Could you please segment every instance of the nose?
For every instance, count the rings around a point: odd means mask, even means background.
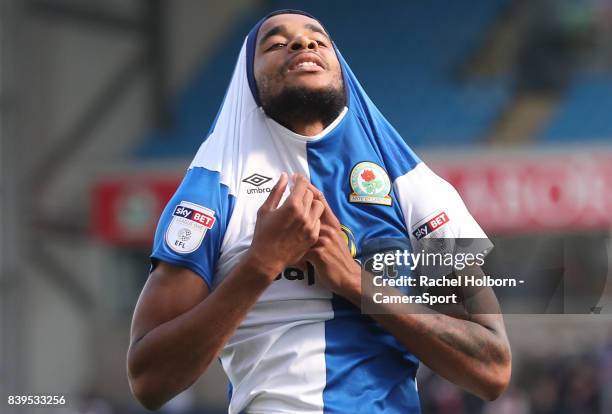
[[[317,42],[314,40],[302,35],[296,36],[290,44],[290,51],[298,51],[304,49],[317,50],[318,46]]]

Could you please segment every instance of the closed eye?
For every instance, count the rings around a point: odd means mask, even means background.
[[[280,49],[280,48],[288,46],[284,43],[276,43],[272,45],[266,50],[268,51],[276,49]]]

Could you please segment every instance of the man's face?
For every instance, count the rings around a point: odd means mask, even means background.
[[[323,101],[328,100],[330,94],[344,98],[344,88],[340,64],[332,44],[325,31],[317,21],[306,16],[295,14],[282,14],[271,17],[262,24],[257,37],[254,61],[254,74],[262,104],[267,113],[266,103],[281,103],[283,95],[300,94],[308,101],[319,99],[313,95],[320,94]]]
[[[330,40],[321,26],[317,21],[306,16],[295,14],[282,14],[271,17],[261,27],[258,34],[254,63],[254,73],[258,85],[266,82],[268,93],[279,94],[285,86],[319,89],[331,86],[337,89],[343,89],[340,65]]]

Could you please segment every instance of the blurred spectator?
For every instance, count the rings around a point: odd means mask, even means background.
[[[592,6],[589,2],[569,0],[541,0],[529,4],[530,20],[518,57],[518,70],[519,88],[526,91],[545,92],[553,92],[563,89],[571,77],[576,68],[578,55],[586,49],[593,41],[593,25],[594,19]]]
[[[528,414],[532,412],[528,396],[524,391],[518,389],[512,384],[505,393],[497,400],[485,406],[483,410],[483,414]]]
[[[458,388],[442,378],[434,374],[426,367],[421,367],[419,374],[419,386],[423,414],[575,414],[591,414],[608,413],[612,404],[612,335],[607,345],[599,352],[592,350],[582,350],[580,354],[571,356],[551,355],[545,359],[540,356],[525,356],[515,365],[512,384],[497,401],[485,403]]]

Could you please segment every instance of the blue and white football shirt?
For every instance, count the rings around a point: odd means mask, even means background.
[[[242,48],[224,101],[209,135],[197,153],[176,193],[163,213],[156,233],[152,258],[192,269],[214,291],[250,246],[258,210],[283,171],[302,174],[321,190],[343,226],[356,257],[360,257],[360,246],[363,241],[379,238],[408,238],[414,242],[423,237],[486,237],[452,186],[437,176],[416,156],[368,98],[339,52],[347,94],[347,106],[338,118],[316,137],[305,137],[288,130],[265,115],[259,104],[252,72],[254,43],[261,21],[250,33]],[[264,293],[226,345],[219,358],[232,386],[229,413],[420,413],[415,377],[418,365],[418,359],[368,316],[342,298],[334,295],[319,283],[313,267],[304,271],[289,267]]]

